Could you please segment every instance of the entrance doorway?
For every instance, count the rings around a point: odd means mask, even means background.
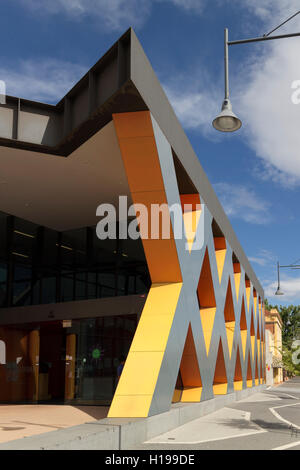
[[[6,346],[6,364],[0,364],[0,402],[59,404],[98,405],[109,406],[114,395],[118,381],[117,371],[122,357],[127,357],[137,325],[138,319],[136,314],[89,318],[32,323],[0,327],[0,339]]]
[[[66,361],[66,329],[62,327],[62,322],[50,322],[41,324],[40,329],[40,342],[39,365],[39,376],[38,397],[38,401],[47,402],[63,402],[65,398],[65,383]]]

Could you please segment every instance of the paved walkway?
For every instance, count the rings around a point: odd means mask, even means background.
[[[283,449],[300,450],[300,378],[296,378],[281,385],[256,394],[209,415],[190,422],[167,433],[161,435],[137,447],[138,449],[157,450],[165,449],[188,450],[261,450],[268,449],[279,450]]]
[[[99,420],[107,416],[108,408],[100,406],[80,406],[58,405],[0,405],[0,443],[6,442],[26,437],[82,424]]]
[[[263,450],[268,449],[279,450],[283,449],[300,450],[300,377],[280,386],[269,389],[227,406],[216,412],[193,421],[135,447],[135,449],[160,450],[164,449],[185,450]],[[0,410],[0,442],[5,442],[81,424],[94,422],[106,416],[107,408],[94,406],[28,405],[1,405]]]

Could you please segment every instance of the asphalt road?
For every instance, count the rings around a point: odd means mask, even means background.
[[[211,414],[198,419],[157,437],[135,448],[137,449],[154,450],[277,450],[300,450],[300,376],[277,387],[273,387],[263,392],[254,395]]]

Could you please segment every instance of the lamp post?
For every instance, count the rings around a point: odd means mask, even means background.
[[[300,269],[300,265],[293,264],[289,265],[280,265],[278,261],[277,263],[277,269],[278,281],[278,285],[277,289],[275,293],[275,295],[284,295],[284,293],[281,289],[280,284],[280,268],[287,268],[296,269]]]
[[[271,34],[300,13],[300,10],[285,21],[268,33],[261,37],[232,41],[228,41],[228,30],[226,27],[224,34],[224,54],[225,76],[225,95],[220,114],[214,119],[212,124],[215,129],[222,132],[233,132],[239,130],[242,125],[241,120],[233,113],[229,95],[229,46],[243,44],[288,38],[295,37],[299,37],[300,33],[287,34],[285,35],[270,36]]]

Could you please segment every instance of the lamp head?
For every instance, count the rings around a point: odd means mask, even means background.
[[[226,99],[223,101],[221,113],[215,118],[212,124],[215,129],[219,131],[226,132],[233,132],[238,130],[241,128],[242,124],[241,120],[233,113],[231,103],[229,99]]]
[[[280,289],[280,286],[278,286],[277,291],[276,289],[275,295],[284,295],[283,291]]]

